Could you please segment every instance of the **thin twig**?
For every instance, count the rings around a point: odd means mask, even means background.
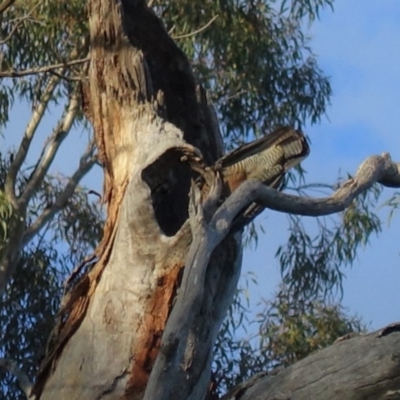
[[[207,29],[218,17],[218,14],[217,14],[205,25],[197,30],[189,33],[188,34],[184,34],[172,37],[174,40],[179,39],[188,38],[195,35],[200,33]],[[173,27],[171,30],[172,31]]]
[[[168,36],[169,34],[170,36],[175,29],[176,27],[175,23],[168,32]]]
[[[225,103],[226,102],[233,100],[233,99],[249,92],[248,90],[241,90],[236,93],[230,96],[229,96],[225,99]]]
[[[73,77],[63,75],[53,70],[49,71],[50,74],[57,76],[61,79],[70,82],[77,82],[82,80],[82,77],[80,76],[71,76]]]
[[[85,63],[90,61],[90,57],[84,57],[86,58],[79,59],[51,65],[23,70],[18,71],[16,70],[11,70],[0,72],[0,78],[6,78],[4,77],[12,78],[19,77],[41,73],[49,72],[61,68]]]

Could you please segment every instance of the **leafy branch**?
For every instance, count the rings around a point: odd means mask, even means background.
[[[6,38],[0,41],[0,45],[2,45],[9,41],[12,37],[20,25],[26,20],[30,18],[32,14],[37,8],[41,6],[44,1],[45,0],[42,0],[37,3],[27,14],[17,19],[9,34],[6,37]],[[0,13],[2,12],[1,9],[2,4],[1,6],[0,4]]]

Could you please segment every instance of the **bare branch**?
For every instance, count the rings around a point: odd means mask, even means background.
[[[48,72],[62,68],[85,63],[89,62],[90,58],[86,57],[84,58],[75,60],[67,61],[61,63],[45,66],[18,71],[16,70],[11,70],[0,72],[0,78],[10,77],[12,78],[25,76]]]
[[[1,14],[7,10],[15,1],[16,0],[4,0],[0,5],[0,14]]]
[[[44,91],[43,95],[34,110],[31,118],[25,130],[23,138],[16,154],[7,174],[5,184],[5,192],[8,198],[13,204],[15,208],[17,205],[15,190],[16,177],[20,168],[24,161],[29,150],[31,142],[34,136],[38,126],[43,116],[55,89],[60,80],[58,77],[54,76],[50,78],[50,79]]]
[[[193,322],[200,310],[205,292],[205,280],[207,269],[212,252],[223,238],[223,234],[215,231],[207,224],[201,200],[201,193],[196,186],[192,185],[190,196],[189,215],[189,220],[192,233],[192,242],[186,260],[181,285],[177,295],[175,304],[168,319],[162,338],[162,343],[157,357],[151,372],[149,380],[145,391],[144,400],[158,399],[165,400],[172,398],[172,392],[175,398],[183,398],[178,388],[173,388],[174,375],[179,374],[190,375],[190,357],[187,356],[190,339],[190,332],[193,327]],[[219,189],[217,188],[212,193],[210,203],[212,203]],[[204,375],[208,378],[208,368],[204,368]],[[195,386],[204,384],[199,378]],[[190,399],[197,398],[192,392]],[[195,394],[196,388],[191,388]],[[217,179],[216,186],[220,185]]]
[[[53,71],[49,71],[50,74],[57,76],[61,79],[66,81],[69,82],[75,82],[82,81],[82,77],[81,75],[69,76],[64,75],[52,70]]]
[[[0,45],[4,44],[11,39],[11,38],[16,31],[18,27],[22,24],[22,22],[28,19],[32,14],[44,1],[44,0],[40,1],[28,12],[28,13],[23,16],[19,18],[18,18],[7,37],[5,39],[0,41]],[[0,12],[1,14],[1,9]]]
[[[359,168],[354,178],[348,180],[337,190],[331,196],[318,199],[302,197],[288,194],[270,188],[256,181],[249,181],[242,184],[225,202],[218,210],[213,218],[216,228],[224,226],[228,230],[234,218],[248,205],[256,202],[266,207],[277,211],[299,215],[310,216],[321,216],[336,213],[344,210],[356,197],[370,188],[373,184],[378,183],[388,187],[400,187],[400,163],[392,162],[388,153],[385,153],[381,156],[372,156],[365,160]]]
[[[34,398],[31,396],[31,392],[33,385],[27,374],[20,369],[15,361],[8,359],[4,358],[0,358],[0,367],[8,371],[14,375],[17,379],[19,386],[26,396],[28,400]]]
[[[177,39],[189,38],[190,37],[200,33],[207,29],[218,17],[219,16],[218,14],[211,18],[209,22],[202,27],[194,31],[187,34],[184,34],[172,37],[174,40]],[[171,31],[168,33],[171,33],[172,29]]]
[[[35,167],[23,192],[18,200],[20,207],[26,207],[33,194],[38,188],[42,182],[61,144],[69,132],[71,128],[79,108],[79,100],[76,91],[72,93],[67,106],[66,111],[49,138]]]
[[[375,183],[379,182],[388,186],[400,187],[400,165],[392,162],[388,154],[368,158],[360,167],[355,177],[349,180],[330,197],[322,199],[310,199],[289,195],[268,187],[257,181],[248,181],[244,183],[222,204],[208,223],[204,211],[204,203],[201,199],[201,193],[196,191],[196,187],[192,186],[189,214],[189,218],[192,234],[192,242],[187,256],[181,285],[174,305],[164,331],[160,350],[152,370],[145,393],[144,399],[169,399],[174,392],[174,397],[179,398],[179,389],[171,386],[177,374],[184,374],[187,380],[190,379],[193,350],[193,340],[190,336],[191,329],[194,329],[194,320],[207,293],[205,279],[210,257],[214,250],[229,233],[234,219],[245,207],[254,202],[260,203],[264,206],[275,210],[297,214],[314,216],[329,214],[340,211],[347,207],[354,198],[369,188]],[[201,379],[209,377],[207,370],[204,375],[198,377],[195,387],[191,387],[191,398],[197,398],[195,394],[204,383]],[[210,203],[218,192],[218,187],[211,196]]]
[[[58,196],[54,204],[44,210],[42,214],[27,228],[23,236],[22,242],[24,246],[42,229],[45,224],[51,220],[56,213],[62,209],[73,194],[77,186],[81,180],[90,170],[96,162],[97,156],[93,154],[95,147],[94,142],[91,142],[85,152],[80,159],[79,167],[69,179],[65,187]]]

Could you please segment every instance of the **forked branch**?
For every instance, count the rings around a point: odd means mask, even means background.
[[[393,162],[387,152],[380,156],[371,156],[362,163],[354,177],[344,182],[339,189],[327,197],[321,198],[310,198],[287,194],[271,188],[267,187],[259,182],[250,180],[242,184],[224,203],[215,214],[214,219],[218,226],[226,225],[229,228],[233,220],[240,212],[245,207],[254,202],[256,202],[267,208],[278,211],[297,215],[310,216],[320,216],[332,214],[342,211],[351,204],[356,197],[370,188],[376,183],[380,183],[387,187],[397,188],[400,187],[400,163]],[[221,221],[226,221],[222,225]]]
[[[246,207],[255,202],[264,206],[278,211],[301,215],[316,216],[330,214],[344,210],[354,198],[371,187],[376,182],[392,187],[400,187],[400,164],[392,162],[388,153],[383,155],[370,157],[360,166],[354,178],[347,181],[329,197],[318,199],[289,195],[268,187],[257,181],[247,181],[231,194],[209,219],[206,215],[204,205],[209,202],[217,204],[213,198],[219,190],[210,189],[210,198],[204,201],[197,187],[193,185],[190,206],[190,223],[192,234],[192,241],[186,261],[180,289],[163,335],[161,347],[149,379],[144,400],[156,398],[167,400],[173,392],[175,398],[183,398],[184,388],[174,386],[175,379],[182,374],[186,377],[188,382],[193,378],[190,366],[194,360],[190,357],[198,351],[195,345],[204,346],[194,338],[194,318],[199,312],[204,296],[208,296],[206,274],[212,274],[209,265],[210,256],[216,248],[230,233],[234,221]],[[191,387],[194,399],[194,393],[204,393],[207,383],[207,370],[195,379],[195,388]]]
[[[21,26],[23,22],[30,18],[33,13],[37,8],[41,6],[44,1],[45,0],[41,0],[43,1],[40,1],[32,7],[30,11],[23,16],[17,18],[10,32],[5,39],[1,40],[0,41],[0,45],[2,45],[6,43],[10,40],[17,30],[19,26]],[[3,4],[7,3],[5,1],[4,3],[0,4],[0,14],[4,11],[3,8]],[[10,1],[8,2],[10,6],[12,3],[14,1]]]

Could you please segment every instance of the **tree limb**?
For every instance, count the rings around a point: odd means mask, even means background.
[[[356,197],[370,188],[374,183],[380,183],[385,186],[395,188],[400,186],[400,163],[394,163],[387,152],[381,156],[371,156],[362,163],[354,177],[344,182],[340,188],[334,192],[331,196],[318,199],[302,197],[288,194],[267,187],[259,182],[250,180],[242,184],[224,203],[217,211],[214,217],[221,227],[221,221],[229,226],[240,211],[251,203],[256,202],[267,208],[282,212],[306,216],[321,216],[336,213],[344,210]]]
[[[208,223],[207,216],[217,205],[221,191],[222,179],[217,173],[215,182],[205,203],[201,201],[202,195],[197,187],[193,184],[190,196],[189,221],[192,233],[192,241],[186,260],[181,285],[173,308],[167,322],[162,338],[162,342],[158,356],[152,370],[145,393],[144,400],[156,399],[160,400],[177,399],[194,400],[200,398],[204,393],[209,381],[212,347],[208,351],[209,362],[204,362],[201,374],[196,375],[197,371],[192,368],[193,356],[197,350],[194,346],[199,345],[194,328],[194,321],[205,311],[202,307],[204,303],[204,298],[210,296],[207,290],[206,275],[209,271],[208,267],[213,252],[225,237],[227,231],[215,229],[215,217]],[[174,387],[177,381],[177,375],[182,375],[186,385],[190,385],[190,389],[183,387]],[[230,266],[232,276],[240,273],[241,261]],[[223,305],[219,304],[214,307],[213,312],[218,314],[217,309],[222,306],[224,315],[229,304]],[[218,323],[214,323],[215,334],[219,329],[222,318]],[[205,344],[201,343],[203,352]],[[228,286],[223,289],[229,291]]]
[[[48,72],[62,68],[80,64],[86,63],[90,61],[90,57],[85,57],[85,58],[68,61],[61,63],[45,66],[34,68],[27,69],[23,70],[13,70],[4,71],[0,72],[0,78],[6,78],[4,77],[12,78],[25,76]]]
[[[175,388],[173,383],[179,381],[177,375],[182,374],[188,382],[194,377],[191,367],[192,357],[188,354],[194,354],[197,341],[193,332],[195,320],[200,311],[203,299],[207,294],[205,279],[206,273],[210,272],[208,266],[211,255],[220,243],[228,236],[235,218],[240,214],[245,207],[254,202],[275,210],[296,214],[313,216],[330,214],[341,211],[347,207],[353,199],[377,182],[393,187],[400,187],[400,164],[393,163],[387,153],[382,155],[370,157],[361,165],[355,177],[347,181],[334,193],[329,197],[320,199],[311,199],[285,194],[255,181],[247,181],[231,194],[217,210],[211,218],[207,218],[204,207],[205,203],[209,211],[213,209],[213,203],[218,204],[218,178],[210,193],[210,197],[203,202],[195,186],[192,187],[189,218],[192,234],[192,241],[185,264],[183,277],[176,301],[165,328],[159,353],[150,376],[144,398],[148,400],[156,398],[162,400],[172,398],[180,399],[182,398],[195,399],[199,393],[204,393],[204,378],[207,374],[207,367],[190,388],[190,397],[184,397],[185,388]]]
[[[65,187],[58,196],[55,202],[49,207],[45,209],[42,213],[26,230],[23,236],[22,242],[24,246],[42,229],[44,225],[52,219],[55,214],[63,208],[73,194],[77,186],[81,180],[91,169],[97,160],[97,156],[93,154],[95,146],[92,141],[85,152],[80,159],[79,166],[69,179]]]
[[[38,188],[42,182],[61,144],[69,132],[74,121],[79,108],[79,100],[77,92],[75,90],[71,95],[65,113],[48,139],[40,157],[18,201],[21,207],[26,207],[33,194]]]
[[[371,334],[339,339],[332,345],[305,358],[287,368],[269,374],[265,372],[254,376],[248,381],[240,384],[221,399],[224,400],[270,400],[274,399],[287,400],[363,400],[367,399],[394,400],[400,398],[400,324],[393,324],[389,326]]]
[[[17,379],[19,386],[26,396],[28,400],[33,399],[33,396],[31,396],[31,392],[33,384],[25,372],[24,372],[18,367],[17,362],[13,361],[14,360],[4,358],[0,358],[0,367],[8,371],[14,375]]]
[[[21,166],[25,160],[31,144],[32,140],[46,110],[47,106],[60,79],[53,75],[49,80],[42,97],[33,111],[32,116],[25,130],[23,138],[12,163],[11,164],[6,177],[5,184],[5,192],[7,197],[14,207],[17,208],[17,201],[15,191],[16,178]]]

